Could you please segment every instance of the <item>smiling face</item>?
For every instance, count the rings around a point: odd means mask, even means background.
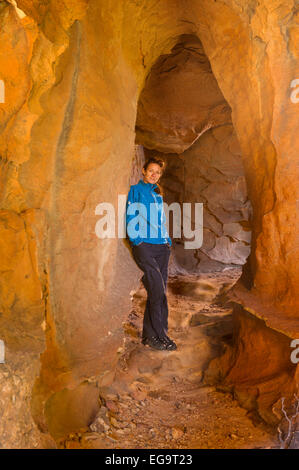
[[[156,184],[159,180],[162,174],[162,169],[159,164],[154,163],[150,163],[147,168],[146,170],[142,169],[143,176],[143,180],[145,183],[149,183]]]

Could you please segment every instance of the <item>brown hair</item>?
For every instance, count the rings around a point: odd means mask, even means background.
[[[146,172],[147,167],[152,163],[158,164],[161,168],[163,173],[165,169],[165,161],[159,158],[154,157],[150,157],[145,163],[143,166],[143,168]],[[163,189],[159,183],[156,183],[157,187],[157,188],[154,189],[154,191],[162,196],[164,195]]]

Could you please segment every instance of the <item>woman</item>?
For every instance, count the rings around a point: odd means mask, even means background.
[[[128,195],[126,216],[127,232],[132,248],[133,257],[139,267],[144,273],[142,280],[148,294],[143,323],[142,343],[155,349],[164,350],[173,350],[177,349],[176,343],[167,336],[168,326],[168,308],[166,292],[168,273],[168,264],[172,242],[166,230],[165,224],[166,220],[163,204],[163,196],[162,189],[158,182],[162,174],[165,165],[164,161],[156,158],[150,158],[142,168],[143,177],[136,185],[132,185]]]

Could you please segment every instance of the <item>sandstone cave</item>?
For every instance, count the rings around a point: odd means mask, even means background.
[[[66,0],[1,0],[0,5],[0,193],[0,338],[1,342],[0,375],[0,448],[82,449],[138,449],[299,448],[295,433],[285,440],[289,428],[282,409],[294,414],[298,386],[297,367],[291,344],[297,337],[299,258],[297,178],[298,174],[299,40],[299,2],[268,0]],[[167,164],[162,179],[166,203],[203,203],[203,243],[199,249],[184,250],[184,237],[174,237],[169,267],[169,327],[179,346],[177,352],[151,351],[139,343],[146,293],[126,239],[96,237],[97,205],[105,201],[117,207],[119,194],[126,195],[130,186],[138,182],[145,159],[152,155],[161,156]]]

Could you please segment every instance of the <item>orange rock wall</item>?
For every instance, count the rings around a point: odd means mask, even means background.
[[[160,55],[169,53],[182,34],[198,34],[221,91],[232,110],[232,120],[243,154],[248,190],[254,213],[253,251],[250,259],[254,297],[262,297],[282,311],[296,316],[298,309],[298,240],[296,230],[297,170],[298,142],[296,128],[298,105],[290,101],[290,83],[298,74],[298,13],[291,2],[260,1],[258,5],[228,0],[224,2],[167,0],[162,3],[149,0],[138,2],[70,0],[64,2],[17,0],[18,7],[28,15],[21,19],[11,5],[1,3],[0,14],[1,32],[0,73],[6,87],[6,102],[0,105],[0,182],[0,227],[1,234],[0,251],[5,262],[1,266],[1,336],[11,350],[43,351],[40,376],[34,390],[33,413],[41,428],[57,436],[62,433],[72,409],[65,411],[71,395],[59,393],[65,388],[89,397],[95,402],[95,394],[80,386],[88,378],[97,388],[113,380],[113,369],[122,340],[121,324],[130,307],[129,293],[140,275],[121,240],[99,240],[94,233],[96,204],[105,201],[116,205],[117,195],[127,193],[134,154],[135,128],[138,99],[148,73]],[[61,422],[53,422],[53,415],[61,417]]]

